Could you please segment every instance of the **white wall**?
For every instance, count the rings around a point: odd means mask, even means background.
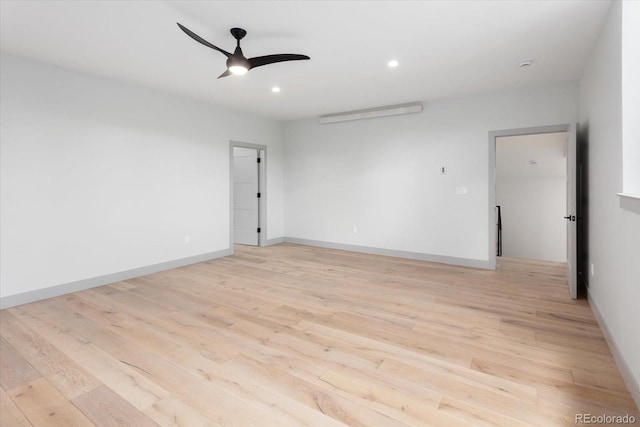
[[[594,274],[588,277],[590,302],[604,322],[603,328],[608,330],[626,365],[627,371],[636,378],[635,401],[640,402],[640,313],[638,306],[640,299],[640,207],[639,201],[625,200],[616,195],[622,189],[622,131],[621,42],[621,2],[614,2],[604,28],[587,64],[580,88],[580,125],[588,134],[587,148],[588,166],[588,218],[589,262],[594,265]]]
[[[566,225],[563,217],[566,210],[566,182],[564,178],[553,177],[545,178],[519,177],[513,177],[509,179],[497,179],[496,186],[496,204],[501,206],[502,210],[503,242],[503,257],[509,257],[544,260],[558,262],[566,262]]]
[[[577,120],[577,82],[567,83],[449,99],[425,103],[421,114],[320,125],[313,119],[285,123],[285,233],[287,237],[484,261],[489,260],[488,197],[488,131],[569,123]],[[468,187],[467,195],[455,195],[458,186]],[[440,175],[440,166],[447,167],[447,175]]]
[[[229,140],[268,145],[268,183],[269,187],[268,230],[271,238],[282,237],[282,123],[276,122],[141,88],[118,83],[3,54],[1,60],[1,162],[0,239],[1,293],[3,297],[183,258],[229,249],[229,148]],[[185,235],[190,235],[190,243],[185,245]]]
[[[637,78],[640,74],[640,36],[640,1],[625,1],[622,5],[623,10],[622,17],[622,89],[623,114],[622,118],[623,126],[623,192],[640,196],[640,119],[640,78]]]

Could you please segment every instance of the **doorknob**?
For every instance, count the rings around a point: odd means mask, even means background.
[[[569,219],[571,221],[576,221],[576,219],[575,215],[571,215],[569,216],[565,216],[564,219]]]

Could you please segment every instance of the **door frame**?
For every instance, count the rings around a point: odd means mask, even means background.
[[[495,271],[496,267],[496,251],[497,237],[495,232],[496,214],[496,138],[501,137],[564,132],[568,133],[569,138],[575,137],[576,131],[576,126],[569,124],[534,127],[510,129],[493,131],[489,131],[489,159],[488,204],[489,246],[488,250],[489,268]],[[567,244],[569,247],[569,240],[567,235]],[[573,249],[577,254],[577,247]],[[567,263],[571,262],[568,258]],[[567,198],[571,195],[567,194]]]
[[[258,201],[258,222],[260,230],[258,238],[258,247],[266,246],[267,238],[267,179],[267,146],[263,145],[231,140],[229,144],[229,240],[229,247],[232,255],[234,250],[234,162],[233,147],[253,149],[257,150],[260,159],[258,177],[258,191],[261,196]]]

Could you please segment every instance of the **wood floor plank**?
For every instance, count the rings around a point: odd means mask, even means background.
[[[99,348],[88,340],[78,340],[75,336],[68,334],[64,328],[56,323],[35,317],[20,316],[20,320],[30,327],[41,331],[46,338],[46,344],[52,348],[57,348],[69,359],[87,371],[92,373],[95,379],[99,381],[96,386],[102,384],[106,385],[116,392],[139,410],[144,409],[160,399],[169,395],[169,392],[147,379],[139,373],[136,367],[127,364]],[[16,310],[17,314],[28,312],[28,307],[22,305],[20,310]],[[82,392],[89,391],[96,387],[92,387]],[[74,397],[83,393],[77,393]]]
[[[445,396],[439,406],[440,411],[457,419],[465,425],[480,426],[526,427],[531,425],[530,423],[521,421],[515,418],[505,415],[498,411],[488,409],[481,406],[474,405],[464,400],[454,398],[449,396]]]
[[[559,401],[571,404],[585,410],[590,407],[599,409],[620,414],[633,413],[636,407],[634,402],[630,395],[625,396],[621,396],[617,393],[592,388],[574,384],[567,385],[553,386],[542,385],[538,387],[538,394],[540,398],[552,401]]]
[[[76,337],[80,341],[84,341],[91,342],[104,349],[115,348],[123,344],[125,340],[75,310],[69,308],[66,302],[72,298],[64,298],[64,303],[60,303],[60,300],[54,299],[42,301],[37,305],[26,305],[19,307],[24,310],[22,313],[27,313],[32,317],[47,321],[52,324],[57,324],[67,333]]]
[[[628,396],[628,392],[624,380],[615,366],[607,365],[602,365],[595,367],[591,366],[587,367],[577,365],[572,367],[572,374],[574,379],[574,383],[580,385],[600,389],[614,393],[618,393],[622,396]]]
[[[273,426],[282,425],[275,414],[267,413],[256,409],[237,398],[223,387],[201,380],[172,362],[133,345],[127,345],[117,350],[114,354],[117,358],[132,366],[136,367],[145,377],[156,382],[165,388],[172,390],[172,394],[198,410],[205,416],[224,425],[256,425]]]
[[[156,402],[145,410],[144,413],[159,425],[163,427],[220,427],[224,425],[209,418],[205,417],[202,413],[191,406],[178,399],[173,396],[168,396]]]
[[[0,387],[6,391],[42,376],[30,363],[26,361],[22,355],[15,350],[5,339],[0,336]]]
[[[407,393],[406,389],[398,388],[364,377],[361,373],[351,369],[344,369],[339,372],[327,371],[320,377],[320,381],[326,384],[325,388],[350,400],[354,400],[374,409],[379,412],[410,425],[419,425],[423,423],[452,426],[465,424],[439,411],[440,394],[437,399],[431,399],[432,395],[425,390],[413,394]]]
[[[0,426],[13,427],[32,427],[32,425],[3,389],[0,387]]]
[[[323,414],[349,426],[399,426],[410,425],[386,415],[353,399],[345,398],[338,394],[332,393],[314,382],[307,381],[295,375],[295,371],[284,372],[269,365],[256,361],[244,356],[238,356],[222,364],[225,368],[233,372],[240,372],[265,382],[280,393],[292,396],[294,400],[308,407],[319,411]]]
[[[106,386],[102,385],[93,390],[77,397],[71,401],[85,416],[95,424],[102,427],[122,427],[126,426],[137,427],[156,427],[159,425],[142,413],[121,397]]]
[[[233,396],[259,410],[267,411],[274,416],[284,425],[299,425],[337,427],[345,425],[298,402],[294,399],[286,395],[273,390],[269,383],[265,384],[249,372],[238,370],[230,369],[228,364],[221,364],[184,349],[179,349],[170,355],[172,361],[190,372],[194,375],[214,385],[224,384],[224,386]]]
[[[504,413],[517,412],[516,418],[527,413],[537,399],[537,394],[535,390],[531,390],[528,397],[523,399],[520,395],[514,394],[512,389],[503,389],[491,384],[482,384],[475,381],[470,381],[444,374],[417,367],[390,359],[386,359],[379,369],[390,374],[396,375],[406,380],[410,379],[421,384],[425,387],[441,393],[446,396],[462,399],[479,406],[492,407],[505,406],[500,410]]]
[[[570,299],[562,263],[500,258],[495,271],[282,243],[266,248],[235,246],[233,255],[0,311],[1,425],[91,425],[230,426],[240,425],[387,426],[555,426],[574,425],[576,413],[631,415],[640,418],[587,301]]]
[[[329,327],[348,332],[354,335],[370,338],[376,341],[387,342],[393,343],[396,346],[426,355],[437,357],[444,357],[462,366],[469,366],[471,362],[471,354],[461,346],[456,344],[451,337],[445,337],[434,334],[398,331],[394,332],[379,329],[373,322],[357,322],[343,318],[346,317],[337,315],[324,324]]]
[[[541,364],[520,361],[516,366],[508,366],[500,363],[493,360],[479,359],[474,358],[471,365],[472,369],[497,377],[507,379],[534,386],[539,385],[562,386],[574,383],[572,372],[567,369],[561,369],[548,366]]]
[[[39,378],[9,391],[8,394],[28,419],[34,427],[66,427],[70,426],[79,427],[92,427],[95,425],[81,413],[72,403],[44,378]]]
[[[35,368],[41,373],[61,392],[68,398],[71,399],[98,386],[100,382],[83,367],[73,361],[55,346],[50,343],[40,334],[17,319],[12,313],[21,311],[20,306],[7,310],[0,311],[0,334]]]

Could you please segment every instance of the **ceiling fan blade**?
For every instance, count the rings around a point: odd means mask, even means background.
[[[222,53],[227,57],[231,57],[231,53],[228,52],[210,43],[193,32],[179,23],[177,23],[180,29],[193,39],[198,42],[208,47],[218,51]]]
[[[231,75],[232,73],[227,69],[226,71],[225,69],[225,73],[224,71],[219,77],[218,75],[218,79],[224,77]]]
[[[307,60],[311,58],[305,55],[293,54],[275,54],[273,55],[269,55],[251,58],[249,60],[249,68],[251,69],[256,67],[270,64],[280,62],[296,60]]]

